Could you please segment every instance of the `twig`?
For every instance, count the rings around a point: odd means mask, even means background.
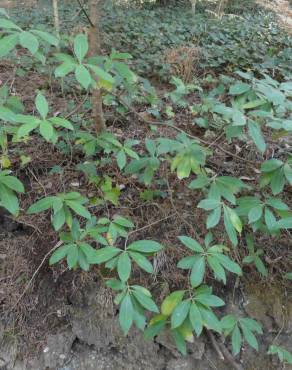
[[[201,239],[196,230],[194,229],[193,225],[188,222],[179,212],[175,206],[174,199],[173,201],[172,191],[170,187],[168,179],[167,179],[166,183],[167,183],[168,190],[170,202],[173,209],[174,209],[175,213],[182,222],[182,223],[186,224],[197,238],[198,239],[200,240]]]
[[[67,119],[77,112],[80,108],[86,101],[88,97],[88,92],[87,92],[85,97],[72,111],[65,116],[65,119]]]
[[[219,345],[222,352],[225,357],[226,362],[227,361],[233,366],[235,370],[244,370],[244,367],[243,369],[242,365],[235,361],[235,360],[226,347],[222,341],[217,343]]]
[[[214,335],[210,330],[206,330],[207,335],[209,338],[212,344],[220,359],[221,360],[229,362],[230,365],[236,370],[244,370],[241,364],[237,363],[226,347],[222,341],[220,342],[217,341]]]
[[[132,231],[128,233],[128,235],[125,241],[125,248],[126,248],[129,237],[131,235],[135,233],[139,232],[143,230],[151,227],[166,220],[175,216],[177,214],[173,214],[166,217],[153,222],[142,227]]]
[[[17,306],[27,292],[36,276],[45,262],[49,255],[55,250],[60,247],[63,243],[63,241],[59,241],[44,257],[40,264],[33,274],[31,278],[27,284],[23,292],[17,301],[12,308],[11,311],[13,311]]]
[[[224,360],[225,358],[221,351],[221,350],[218,343],[217,342],[213,334],[210,330],[206,330],[207,335],[209,338],[214,348],[217,353],[219,358],[221,359],[219,360]]]
[[[85,9],[84,8],[84,7],[80,0],[77,0],[78,3],[80,7],[82,12],[83,12],[87,19],[91,27],[95,27],[95,26],[92,22]]]
[[[14,217],[8,215],[4,215],[4,217],[19,224],[21,224],[29,227],[33,229],[38,233],[41,234],[41,230],[36,226],[32,224],[20,219],[20,218],[15,219]]]

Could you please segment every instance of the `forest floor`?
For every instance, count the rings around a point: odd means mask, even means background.
[[[289,1],[285,0],[273,0],[275,1],[258,0],[257,2],[264,7],[275,12],[275,13],[279,19],[280,23],[288,32],[292,32],[292,10],[290,4],[289,6]]]
[[[54,268],[48,267],[48,255],[59,239],[50,226],[48,214],[30,216],[22,215],[17,221],[5,213],[1,213],[0,236],[0,369],[15,370],[103,370],[107,369],[144,370],[226,370],[234,368],[208,336],[204,335],[188,347],[188,357],[181,357],[168,335],[161,335],[153,342],[145,343],[140,333],[134,329],[126,339],[119,329],[116,310],[111,293],[100,284],[101,272],[96,267],[89,273],[70,271],[62,264]],[[275,341],[286,348],[292,348],[292,310],[291,287],[281,277],[291,265],[291,241],[285,234],[275,245],[273,240],[264,237],[260,244],[265,245],[266,253],[265,261],[269,271],[269,279],[263,279],[252,270],[248,271],[247,277],[239,283],[237,279],[231,280],[224,289],[214,282],[215,289],[224,296],[227,306],[222,313],[239,311],[260,321],[264,327],[264,335],[260,340],[261,350],[259,354],[245,347],[238,362],[246,370],[287,370],[292,368],[281,364],[277,360],[266,355],[268,344]],[[110,204],[97,207],[96,214],[100,216],[106,212],[112,215],[118,213],[131,218],[138,228],[148,225],[147,229],[139,234],[139,238],[150,237],[170,247],[155,260],[156,275],[147,280],[159,302],[173,288],[182,286],[186,280],[186,276],[175,268],[181,253],[176,241],[176,236],[187,231],[194,232],[205,228],[203,217],[195,220],[195,231],[190,230],[189,224],[194,223],[192,210],[198,202],[172,174],[166,179],[172,188],[163,188],[168,197],[143,201],[136,194],[144,190],[135,178],[124,179],[116,168],[109,165],[106,171],[115,179],[114,186],[120,190],[122,206]],[[22,199],[22,208],[25,209],[43,194],[53,194],[71,186],[84,194],[88,189],[88,184],[85,176],[75,171],[75,166],[83,159],[77,156],[69,158],[36,138],[14,150],[12,158],[17,164],[22,154],[29,158],[29,164],[17,169],[20,178],[30,191],[26,200]],[[8,61],[0,64],[0,81],[9,85],[14,94],[24,96],[23,102],[27,110],[31,112],[36,89],[49,88],[48,92],[53,110],[73,114],[66,102],[73,99],[76,106],[80,105],[82,96],[64,96],[59,87],[32,69],[24,76],[16,75],[13,66]],[[246,160],[257,160],[257,153],[248,145],[241,147],[232,145],[211,135],[210,142],[215,142],[213,167],[221,168],[222,173],[240,177],[246,166]],[[119,137],[138,139],[153,136],[152,128],[142,120],[137,125],[137,117],[131,113],[125,118],[117,116],[109,108],[106,112],[110,122],[109,130]],[[203,130],[192,124],[192,117],[182,109],[176,116],[176,127],[193,135],[206,139]],[[285,1],[277,1],[274,9],[283,23],[291,30],[292,14]],[[176,133],[168,127],[159,126],[157,130],[162,136],[175,137]],[[140,105],[137,112],[150,121],[154,118]],[[257,169],[250,167],[245,175],[252,182]],[[93,185],[90,190],[94,196],[99,197],[100,193]],[[158,83],[161,91],[168,90],[170,85]],[[191,103],[198,101],[198,97],[195,93],[189,97]],[[145,279],[137,270],[134,275],[138,281]],[[63,166],[61,174],[51,170]],[[290,192],[286,201],[291,203]],[[271,149],[277,151],[277,145]],[[231,157],[236,152],[236,158]]]

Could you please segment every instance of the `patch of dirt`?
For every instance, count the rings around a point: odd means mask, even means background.
[[[279,20],[280,25],[284,28],[290,33],[292,33],[292,10],[291,5],[290,5],[288,0],[257,0],[258,3],[264,7],[275,12]]]

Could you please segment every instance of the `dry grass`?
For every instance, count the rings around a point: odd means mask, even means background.
[[[171,74],[176,76],[182,79],[186,83],[190,82],[194,77],[198,68],[199,61],[201,56],[201,52],[199,47],[180,46],[180,47],[170,49],[166,51],[164,59],[165,63],[169,65],[170,67]]]

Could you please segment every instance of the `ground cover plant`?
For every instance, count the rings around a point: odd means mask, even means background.
[[[68,270],[71,275],[94,275],[113,292],[122,331],[127,335],[133,326],[144,332],[145,340],[151,340],[165,330],[170,332],[179,352],[186,356],[189,344],[205,332],[225,352],[228,363],[240,369],[240,355],[247,345],[258,351],[263,331],[262,322],[229,310],[226,291],[234,285],[244,284],[249,274],[268,283],[278,278],[288,291],[291,278],[291,247],[292,211],[291,207],[292,161],[291,143],[292,121],[291,36],[277,25],[275,15],[257,6],[254,15],[246,8],[241,16],[211,18],[207,8],[200,3],[196,15],[184,3],[161,8],[154,4],[106,5],[102,11],[94,0],[88,5],[60,6],[62,30],[60,39],[55,35],[50,14],[36,11],[20,17],[1,9],[0,26],[0,56],[10,72],[0,89],[1,150],[0,203],[4,215],[39,234],[44,233],[56,243],[43,251],[37,273],[46,263],[56,275]],[[92,32],[99,33],[98,29],[85,30],[84,25],[96,16],[93,9],[107,15],[101,18],[102,41],[98,54],[92,53]],[[267,354],[276,355],[284,364],[292,364],[291,353],[276,343],[271,343]],[[32,84],[28,97],[12,89],[17,78]],[[97,98],[101,100],[106,127],[98,125],[93,113]],[[182,46],[189,57],[186,64],[168,51]],[[12,312],[32,286],[29,279],[22,295],[12,304]],[[69,34],[65,32],[75,21],[77,16],[82,26]],[[168,289],[162,297],[157,294],[157,288],[166,282]],[[280,257],[283,263],[276,268],[269,261]],[[34,167],[40,170],[41,181],[33,171]],[[196,53],[188,51],[195,46]],[[276,244],[284,248],[273,249]]]

